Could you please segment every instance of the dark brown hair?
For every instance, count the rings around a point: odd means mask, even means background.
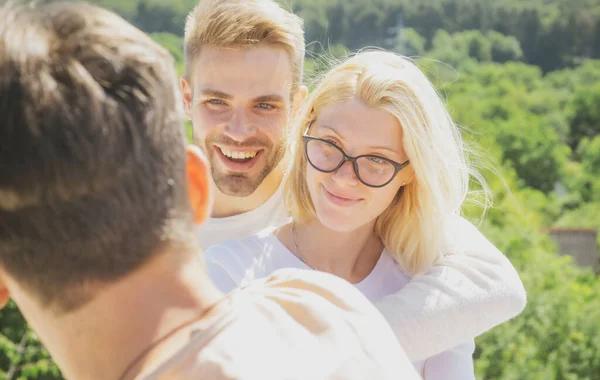
[[[92,295],[91,288],[114,281],[130,273],[167,246],[188,246],[193,223],[187,199],[184,139],[172,57],[147,36],[113,13],[92,5],[80,3],[55,3],[36,7],[0,7],[0,265],[47,306],[67,311],[84,304]]]

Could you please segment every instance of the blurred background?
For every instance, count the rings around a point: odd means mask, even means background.
[[[327,68],[328,57],[341,57],[364,46],[377,46],[413,57],[434,82],[447,101],[452,117],[462,126],[465,139],[474,150],[473,159],[484,175],[493,193],[493,206],[484,211],[475,201],[466,205],[465,213],[511,260],[517,268],[528,292],[528,306],[520,316],[476,338],[475,366],[478,379],[600,379],[600,286],[598,258],[600,219],[600,0],[284,0],[282,4],[305,19],[307,50],[306,72],[308,81]],[[62,379],[61,374],[35,336],[27,327],[13,303],[0,312],[0,379]],[[149,34],[173,54],[180,74],[183,68],[183,29],[186,16],[198,0],[97,0],[89,1],[112,9]]]

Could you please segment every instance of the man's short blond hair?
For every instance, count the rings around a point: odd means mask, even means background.
[[[201,0],[187,18],[185,28],[184,50],[185,54],[185,72],[188,77],[194,60],[205,45],[221,47],[259,45],[257,44],[279,45],[287,51],[292,61],[294,73],[294,88],[302,82],[305,47],[303,25],[302,19],[283,8],[273,0]]]

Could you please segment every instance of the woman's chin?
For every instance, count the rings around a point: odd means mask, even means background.
[[[318,215],[319,220],[322,225],[330,230],[337,232],[350,232],[355,230],[360,227],[361,223],[353,223],[352,218],[347,215],[340,215],[336,213],[332,215],[332,213],[322,213]]]

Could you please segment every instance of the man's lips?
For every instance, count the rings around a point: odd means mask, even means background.
[[[213,145],[213,150],[218,157],[220,162],[223,166],[231,171],[240,172],[252,169],[262,156],[264,152],[263,148],[258,149],[254,148],[250,149],[236,149],[214,146]]]
[[[224,156],[234,159],[248,159],[252,158],[256,156],[258,152],[262,150],[262,148],[245,148],[245,149],[225,147],[226,146],[216,146]]]

